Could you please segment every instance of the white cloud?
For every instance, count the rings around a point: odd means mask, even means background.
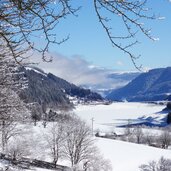
[[[117,61],[116,64],[119,66],[123,66],[125,64],[121,61]]]
[[[146,66],[145,68],[145,65],[142,69],[143,72],[147,72],[153,68]]]
[[[98,67],[82,58],[81,56],[76,55],[69,58],[60,54],[55,53],[55,54],[50,55],[53,56],[53,61],[48,63],[46,62],[42,62],[40,56],[36,55],[35,54],[34,59],[32,56],[34,62],[39,62],[39,63],[38,67],[43,69],[44,71],[48,73],[49,72],[68,81],[77,85],[87,85],[91,87],[94,87],[103,89],[107,89],[116,88],[125,85],[128,81],[121,78],[112,78],[108,76],[111,72],[111,70],[106,69]],[[119,66],[124,64],[120,61],[118,61]]]
[[[40,57],[37,54],[35,59],[35,57],[34,56],[34,61],[39,62],[39,63],[38,67],[42,68],[45,72],[50,72],[58,76],[67,80],[68,81],[78,85],[87,84],[98,84],[107,81],[106,79],[106,75],[107,69],[106,71],[103,69],[97,67],[83,59],[81,56],[76,55],[70,58],[57,53],[52,55],[53,57],[53,61],[48,63],[46,62],[42,62]]]

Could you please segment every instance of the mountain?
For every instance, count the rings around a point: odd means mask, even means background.
[[[119,72],[105,71],[104,74],[105,79],[103,79],[103,82],[91,84],[87,84],[81,85],[82,87],[91,89],[92,91],[96,92],[102,96],[103,97],[105,97],[112,92],[112,90],[120,88],[126,85],[131,81],[141,74],[138,72]]]
[[[54,75],[50,73],[44,73],[41,69],[33,67],[22,67],[20,70],[23,72],[28,81],[28,88],[23,90],[20,95],[21,98],[27,103],[33,103],[33,102],[42,106],[44,106],[47,108],[54,108],[54,107],[58,108],[69,109],[73,107],[73,105],[70,99],[70,97],[74,97],[78,100],[87,101],[100,101],[104,99],[98,94],[91,91],[90,90],[81,88],[75,85],[70,83],[65,80]]]
[[[167,95],[169,96],[166,98],[166,100],[171,101],[171,95]]]
[[[171,72],[171,67],[167,67],[169,68],[162,68],[150,70],[149,72],[140,74],[138,77],[133,80],[128,84],[122,88],[112,91],[107,97],[107,99],[114,100],[119,100],[136,101],[153,101],[164,100],[168,98],[171,93],[171,76],[170,78]]]

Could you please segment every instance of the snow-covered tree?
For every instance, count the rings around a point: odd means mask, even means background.
[[[147,164],[144,164],[139,167],[140,169],[140,171],[171,171],[171,160],[163,158],[162,156],[159,161],[152,161]]]
[[[135,127],[133,131],[136,142],[136,143],[140,144],[142,142],[144,135],[142,129],[142,127],[140,126],[136,126],[138,127]]]
[[[50,127],[48,131],[45,135],[45,139],[47,142],[47,148],[50,149],[51,153],[51,156],[53,160],[53,162],[55,166],[56,167],[58,160],[59,159],[63,157],[63,149],[66,138],[65,135],[65,125],[63,123],[57,122],[53,122],[51,127],[51,124]]]
[[[42,109],[38,103],[32,103],[28,106],[30,106],[31,116],[32,121],[33,119],[34,125],[35,126],[36,126],[38,121],[40,121],[42,116],[42,112],[43,114]]]
[[[21,157],[25,157],[29,155],[30,153],[30,149],[29,144],[26,138],[27,137],[22,136],[22,137],[20,136],[16,138],[15,138],[10,142],[9,142],[6,153],[12,157],[12,161],[13,159],[14,161],[20,159]]]
[[[83,163],[83,170],[86,171],[111,171],[113,170],[111,164],[109,160],[105,159],[98,149],[96,148],[98,147],[95,147],[92,149],[91,156],[90,158],[85,160]]]
[[[169,148],[168,147],[171,143],[171,136],[170,132],[166,129],[164,129],[158,139],[158,141],[161,147],[165,149]]]
[[[26,81],[22,73],[19,72],[17,68],[18,68],[17,64],[9,57],[10,58],[4,58],[0,54],[0,126],[2,145],[1,143],[3,152],[4,152],[8,141],[14,133],[14,129],[16,124],[16,121],[22,121],[22,120],[27,118],[29,114],[29,112],[26,107],[26,106],[21,100],[18,94],[20,90],[21,90],[26,87]]]
[[[144,139],[145,143],[149,145],[149,146],[153,145],[154,142],[155,144],[156,139],[155,141],[155,136],[148,131],[146,131],[144,135]]]
[[[70,161],[71,163],[72,168],[75,168],[80,162],[90,158],[91,157],[91,153],[94,146],[93,140],[90,128],[86,125],[86,123],[78,118],[79,117],[74,116],[73,119],[72,119],[67,123],[65,132],[66,136],[66,142],[64,145],[64,157]]]

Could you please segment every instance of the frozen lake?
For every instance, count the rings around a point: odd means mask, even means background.
[[[156,114],[161,111],[166,106],[143,103],[129,103],[117,102],[119,103],[114,103],[110,105],[81,105],[77,106],[74,112],[84,120],[91,126],[92,122],[92,117],[94,120],[94,130],[99,129],[102,131],[110,131],[119,125],[126,124],[127,124],[130,119],[130,121],[141,117],[153,117],[160,119],[164,117],[166,115]]]

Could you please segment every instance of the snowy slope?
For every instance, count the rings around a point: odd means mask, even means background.
[[[157,160],[162,156],[166,158],[171,158],[171,154],[170,150],[165,150],[148,146],[125,142],[114,140],[99,138],[97,138],[97,142],[96,143],[105,158],[110,160],[113,168],[113,171],[139,171],[138,167],[142,164],[147,163],[150,161],[155,160]]]
[[[130,120],[136,120],[137,118],[141,118],[145,119],[150,117],[159,122],[167,115],[161,112],[165,106],[159,105],[140,103],[114,103],[110,105],[79,106],[75,109],[75,113],[88,122],[91,127],[92,122],[90,118],[94,118],[94,130],[98,129],[101,131],[106,132],[114,130],[116,133],[119,129],[115,127],[121,124],[126,124]],[[115,140],[106,139],[100,138],[95,138],[97,139],[96,143],[104,157],[110,160],[112,164],[114,171],[139,171],[138,167],[142,164],[147,163],[152,160],[157,160],[163,156],[166,158],[171,158],[171,154],[170,150],[165,150],[157,148],[146,146],[148,145],[142,145],[126,142]],[[159,130],[151,129],[151,131],[155,134],[159,133]]]
[[[158,113],[164,108],[164,106],[158,105],[139,103],[114,103],[110,105],[81,105],[77,106],[74,112],[91,125],[91,118],[94,117],[94,129],[99,129],[103,131],[110,131],[114,129],[119,129],[115,127],[121,123],[127,123],[129,119],[135,119],[143,117],[153,117],[157,119],[162,119],[165,114]],[[138,167],[142,164],[146,163],[152,160],[158,160],[162,155],[166,158],[171,158],[171,154],[170,150],[165,150],[144,145],[140,145],[121,141],[108,139],[96,138],[95,144],[99,147],[100,151],[104,156],[105,159],[109,159],[113,167],[113,171],[139,171]],[[45,139],[49,129],[50,129],[53,123],[48,123],[45,129],[40,121],[37,126],[33,126],[33,124],[28,123],[28,125],[19,125],[27,132],[26,137],[31,143],[30,147],[32,155],[29,156],[34,159],[34,158],[47,161],[52,162],[52,158],[51,158],[49,149],[47,147],[47,143]],[[70,162],[62,160],[58,164],[70,166]],[[45,171],[45,169],[35,168],[36,171]],[[0,167],[4,167],[4,164],[0,162]],[[155,134],[157,130],[152,130]]]

